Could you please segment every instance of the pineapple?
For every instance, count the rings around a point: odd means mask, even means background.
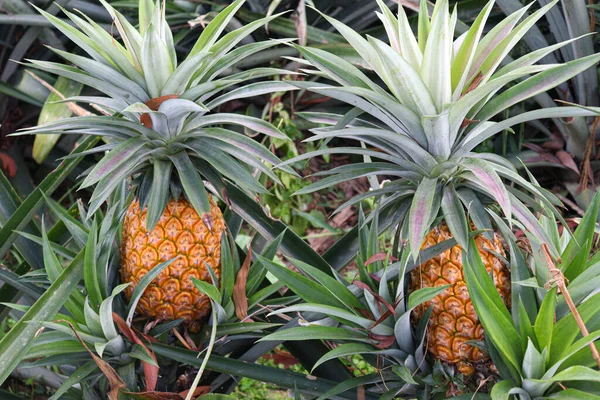
[[[232,125],[242,126],[250,133],[255,132],[282,139],[288,138],[271,124],[249,116],[218,112],[218,107],[227,101],[294,88],[280,81],[256,82],[243,87],[243,82],[290,72],[274,68],[256,68],[215,79],[242,59],[279,43],[275,41],[250,43],[233,49],[241,40],[276,16],[258,20],[218,38],[245,0],[237,0],[227,7],[205,28],[185,60],[178,63],[173,36],[165,18],[165,3],[139,0],[139,31],[105,1],[100,1],[112,17],[121,39],[114,38],[85,15],[79,16],[63,10],[74,26],[40,10],[52,24],[78,45],[91,58],[53,50],[78,68],[53,62],[31,61],[29,66],[83,83],[107,95],[74,97],[69,100],[93,104],[104,115],[66,119],[34,128],[29,133],[75,133],[104,136],[107,143],[87,153],[108,152],[87,174],[81,187],[95,186],[90,202],[89,216],[93,214],[124,181],[131,180],[135,198],[126,213],[122,232],[121,277],[124,283],[132,283],[125,292],[129,297],[141,279],[157,265],[171,259],[175,259],[148,287],[139,301],[136,311],[145,316],[163,320],[183,318],[194,331],[210,309],[210,301],[190,282],[192,277],[219,285],[221,238],[225,229],[225,221],[218,206],[209,195],[207,188],[226,202],[225,179],[251,194],[268,193],[253,172],[261,172],[279,182],[269,166],[281,162],[263,146],[247,136],[230,129]],[[233,85],[238,85],[237,89],[220,93]]]
[[[462,248],[458,245],[444,251],[410,272],[410,292],[426,287],[452,286],[430,301],[415,308],[413,315],[415,321],[419,321],[431,306],[433,316],[429,322],[430,328],[427,333],[427,346],[430,353],[435,357],[450,364],[456,364],[460,372],[468,376],[475,371],[474,364],[486,363],[489,359],[488,355],[478,348],[466,343],[472,341],[483,342],[483,329],[471,302],[463,273],[462,260]],[[492,274],[496,288],[505,303],[510,307],[511,282],[509,269],[499,260],[498,255],[505,255],[499,236],[494,233],[492,241],[483,235],[475,236],[475,242],[487,271]],[[453,237],[447,225],[443,222],[428,233],[422,245],[422,249],[428,248]]]
[[[163,271],[150,284],[139,301],[137,309],[141,314],[161,320],[171,320],[182,318],[189,322],[192,331],[198,330],[200,321],[209,315],[211,301],[205,296],[200,294],[193,284],[191,278],[210,282],[211,278],[206,265],[210,265],[216,276],[220,278],[220,264],[221,236],[225,228],[223,217],[218,206],[211,199],[211,217],[214,222],[212,229],[208,228],[188,201],[181,198],[170,200],[155,228],[149,232],[145,223],[147,210],[140,211],[139,201],[135,200],[128,208],[123,225],[123,236],[121,254],[121,279],[123,283],[133,283],[125,289],[125,295],[129,298],[142,277],[158,263],[180,256]]]
[[[427,346],[433,357],[469,374],[489,356],[465,342],[483,340],[484,333],[470,299],[462,261],[471,239],[471,222],[475,229],[485,231],[474,239],[488,271],[493,273],[496,289],[510,305],[510,273],[502,260],[504,253],[499,239],[494,232],[489,213],[503,212],[509,224],[516,223],[544,242],[553,243],[526,204],[561,219],[555,207],[561,203],[553,194],[520,176],[510,162],[498,155],[474,152],[477,146],[494,135],[516,124],[536,119],[580,115],[593,115],[593,111],[570,107],[529,111],[500,122],[491,120],[510,107],[557,85],[598,63],[598,54],[563,64],[535,65],[545,55],[573,42],[567,41],[532,52],[501,67],[502,62],[531,26],[555,5],[555,0],[526,17],[528,6],[516,11],[484,35],[485,24],[495,0],[488,2],[470,28],[454,40],[457,11],[450,12],[448,0],[437,0],[430,19],[426,1],[421,2],[417,34],[413,34],[407,16],[400,5],[397,18],[382,0],[377,0],[382,11],[378,15],[388,36],[387,43],[371,36],[365,38],[334,18],[324,16],[346,39],[362,59],[359,64],[369,70],[365,73],[342,58],[321,49],[295,46],[304,59],[294,59],[306,66],[305,72],[326,78],[329,82],[294,82],[299,87],[350,104],[353,108],[344,115],[322,112],[298,113],[319,126],[307,141],[330,140],[335,137],[360,141],[361,147],[333,147],[304,154],[282,165],[327,154],[340,153],[362,155],[364,162],[342,166],[315,174],[327,177],[303,189],[301,193],[309,193],[340,182],[367,176],[373,189],[340,206],[346,207],[373,196],[377,200],[375,212],[380,228],[397,229],[401,239],[407,240],[415,268],[411,273],[410,290],[446,285],[450,286],[427,305],[432,307]],[[456,239],[455,246],[430,259],[419,260],[421,250],[448,240]],[[421,306],[413,312],[419,318],[426,309]],[[386,180],[380,183],[377,176],[385,176]],[[510,82],[511,87],[498,94]]]

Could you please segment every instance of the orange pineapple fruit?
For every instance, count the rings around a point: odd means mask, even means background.
[[[410,292],[421,288],[442,286],[450,284],[451,286],[432,300],[417,307],[412,314],[416,320],[420,319],[428,308],[432,306],[432,314],[429,320],[427,336],[427,349],[436,358],[450,364],[455,364],[464,375],[471,375],[474,371],[473,364],[489,362],[489,356],[476,347],[466,344],[470,341],[483,341],[484,331],[470,299],[463,271],[461,245],[456,245],[424,263],[410,272]],[[492,273],[496,288],[506,304],[510,306],[511,283],[509,270],[496,255],[504,255],[503,246],[495,233],[492,241],[483,235],[479,235],[474,239],[487,271]],[[447,225],[443,222],[428,233],[420,249],[428,248],[453,237]]]
[[[225,228],[225,222],[219,208],[211,198],[210,215],[213,224],[209,228],[187,200],[181,198],[177,200],[171,199],[155,227],[150,233],[146,228],[146,220],[147,208],[141,211],[138,200],[134,201],[127,210],[123,225],[121,259],[121,278],[123,283],[133,283],[125,289],[125,294],[129,298],[142,277],[158,264],[179,257],[153,280],[140,298],[137,308],[139,314],[163,321],[183,318],[192,331],[197,331],[201,321],[207,317],[210,312],[210,302],[207,296],[199,292],[192,282],[191,277],[211,283],[211,278],[206,264],[210,266],[219,279],[221,275],[220,261],[221,247],[221,237]]]

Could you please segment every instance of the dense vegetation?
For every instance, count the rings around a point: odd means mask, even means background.
[[[0,398],[49,399],[444,399],[600,399],[600,255],[598,251],[600,94],[600,5],[584,0],[546,0],[525,4],[518,0],[464,1],[309,0],[163,1],[64,0],[59,2],[3,0],[0,9]]]

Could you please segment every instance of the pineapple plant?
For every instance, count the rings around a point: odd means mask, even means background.
[[[511,269],[520,279],[513,284],[514,299],[519,302],[510,310],[505,307],[499,294],[492,290],[494,284],[475,248],[475,243],[471,239],[469,246],[470,251],[464,253],[465,277],[472,293],[473,304],[476,309],[489,341],[495,350],[492,355],[501,380],[494,385],[490,394],[493,399],[530,399],[541,398],[576,399],[597,397],[600,374],[600,357],[597,351],[600,325],[600,295],[597,290],[598,273],[600,269],[599,254],[594,245],[598,228],[597,219],[600,202],[600,193],[596,193],[587,210],[574,232],[564,228],[561,233],[556,219],[542,215],[539,220],[543,230],[551,239],[551,243],[558,252],[558,256],[551,255],[549,249],[550,243],[543,243],[533,232],[527,232],[527,239],[517,240],[506,223],[498,216],[494,217],[506,241],[510,254]]]
[[[113,37],[88,17],[62,10],[74,25],[39,10],[54,26],[81,48],[90,57],[52,50],[74,66],[51,62],[31,60],[27,66],[78,81],[100,92],[105,96],[77,96],[67,100],[92,104],[101,114],[66,119],[39,126],[24,132],[31,134],[80,134],[104,137],[106,143],[84,153],[107,153],[86,175],[80,187],[94,187],[88,214],[93,214],[124,181],[129,181],[134,197],[123,218],[120,274],[123,283],[131,283],[124,291],[129,298],[143,277],[159,264],[174,259],[173,263],[152,281],[139,300],[137,311],[142,315],[164,321],[182,318],[193,331],[198,330],[200,321],[210,312],[210,301],[194,287],[192,278],[219,284],[221,239],[226,229],[224,217],[209,191],[225,202],[229,201],[223,182],[228,181],[250,194],[269,194],[256,177],[261,173],[279,182],[269,166],[281,162],[261,144],[234,129],[241,126],[245,133],[287,139],[276,127],[259,118],[218,111],[220,106],[228,101],[295,88],[281,81],[260,82],[261,78],[279,76],[290,72],[275,68],[256,68],[228,75],[224,74],[240,60],[281,43],[276,41],[255,42],[235,47],[247,36],[278,16],[261,19],[220,36],[245,0],[237,0],[220,12],[204,29],[184,61],[178,61],[173,36],[165,18],[165,5],[151,0],[140,0],[138,29],[106,1],[100,1],[112,17],[120,39]]]
[[[564,221],[555,208],[562,203],[552,193],[520,176],[513,164],[498,155],[478,152],[477,147],[490,137],[517,124],[540,118],[593,115],[599,110],[567,107],[528,111],[498,122],[492,119],[508,108],[557,85],[597,64],[599,53],[562,64],[536,65],[537,60],[577,39],[570,40],[537,50],[502,65],[510,51],[536,22],[557,3],[551,2],[523,19],[528,6],[514,12],[484,34],[484,27],[495,1],[488,2],[469,29],[454,40],[457,17],[456,7],[451,13],[447,0],[437,0],[430,19],[426,2],[422,0],[417,35],[412,32],[405,12],[400,5],[397,18],[384,3],[378,0],[381,10],[378,14],[388,35],[388,44],[371,36],[365,38],[334,18],[323,15],[345,38],[361,57],[365,72],[334,54],[315,48],[295,46],[304,59],[293,59],[305,66],[304,72],[326,78],[328,82],[293,82],[297,86],[349,104],[353,108],[345,114],[306,112],[298,114],[318,125],[306,141],[330,140],[336,138],[359,140],[361,147],[331,147],[306,153],[280,165],[329,154],[342,153],[361,156],[365,160],[314,174],[324,178],[298,192],[309,193],[347,180],[367,176],[370,180],[371,190],[350,200],[339,208],[354,205],[367,198],[376,198],[377,207],[370,217],[378,216],[379,229],[395,229],[398,248],[405,239],[415,264],[407,270],[411,276],[410,290],[414,293],[420,289],[451,285],[413,313],[417,320],[429,307],[433,310],[429,322],[427,348],[433,357],[468,375],[479,369],[490,371],[489,357],[483,350],[484,332],[470,297],[471,288],[467,285],[463,257],[474,235],[477,251],[485,261],[485,270],[493,275],[494,287],[507,306],[517,306],[510,288],[511,271],[505,266],[501,240],[494,231],[491,216],[501,211],[509,223],[523,228],[543,242],[549,243],[551,254],[558,255],[555,246],[534,215],[536,211]],[[454,243],[452,247],[425,261],[419,262],[420,250],[444,243]]]
[[[299,272],[294,272],[265,258],[259,258],[265,268],[299,296],[303,301],[273,312],[273,314],[302,314],[299,326],[285,327],[259,340],[262,341],[302,341],[309,337],[326,341],[330,349],[313,365],[313,370],[328,360],[360,354],[371,369],[371,374],[344,381],[319,396],[319,400],[350,393],[359,386],[365,386],[366,395],[374,395],[378,398],[427,398],[425,393],[440,392],[446,383],[433,377],[444,370],[438,365],[431,365],[426,358],[427,321],[432,310],[428,310],[419,319],[413,332],[411,324],[411,314],[425,302],[430,301],[445,290],[448,285],[420,289],[408,294],[405,285],[406,276],[404,272],[411,264],[408,251],[403,251],[399,261],[393,261],[388,247],[386,252],[381,252],[381,242],[377,229],[377,219],[365,224],[364,214],[359,212],[359,231],[360,249],[356,257],[359,272],[352,282],[332,268],[330,276],[316,268],[299,260],[289,259]],[[431,258],[436,254],[429,249],[420,253],[423,258]]]

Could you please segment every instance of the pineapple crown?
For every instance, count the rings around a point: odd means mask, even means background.
[[[457,20],[456,8],[450,13],[448,0],[437,0],[430,19],[426,0],[421,1],[417,35],[413,34],[403,8],[399,5],[397,19],[382,0],[377,0],[382,11],[378,15],[386,30],[389,44],[372,37],[365,38],[334,18],[323,15],[345,38],[382,83],[377,83],[355,66],[335,55],[319,49],[295,46],[305,60],[295,59],[311,68],[304,71],[337,83],[294,82],[295,85],[349,104],[354,108],[344,115],[315,112],[298,113],[310,121],[328,126],[314,129],[308,141],[337,138],[355,139],[362,143],[362,147],[320,149],[300,156],[281,165],[325,154],[342,153],[363,155],[365,162],[343,166],[315,174],[327,177],[301,190],[307,193],[350,179],[366,176],[371,179],[372,190],[345,203],[342,208],[373,196],[380,198],[378,209],[396,213],[394,221],[405,220],[413,258],[417,256],[424,236],[441,211],[458,243],[465,249],[470,235],[466,208],[477,229],[491,229],[491,222],[483,203],[498,203],[510,223],[515,216],[516,221],[544,241],[550,242],[537,220],[525,205],[537,205],[531,194],[544,203],[538,210],[553,213],[562,218],[555,208],[561,202],[554,195],[518,175],[514,166],[501,156],[474,152],[476,146],[498,133],[514,125],[535,119],[595,115],[600,110],[569,107],[529,111],[500,122],[490,121],[493,116],[522,101],[554,87],[598,63],[600,53],[563,64],[535,65],[544,56],[578,39],[573,39],[531,52],[514,61],[505,60],[511,50],[527,32],[558,0],[553,1],[526,17],[529,5],[510,15],[484,35],[484,27],[495,0],[488,2],[469,29],[453,41]],[[400,178],[380,186],[376,179],[378,175]],[[501,177],[526,191],[518,191],[504,184]],[[514,85],[498,94],[499,90],[510,83]]]
[[[279,180],[270,168],[270,164],[277,164],[281,161],[259,143],[243,134],[229,128],[234,125],[275,138],[288,139],[283,133],[266,121],[249,116],[218,112],[218,107],[228,101],[296,88],[282,81],[244,82],[251,80],[291,73],[286,70],[271,68],[256,68],[217,78],[240,60],[281,43],[273,40],[247,44],[234,48],[242,39],[277,16],[272,16],[255,21],[220,37],[229,22],[245,0],[237,0],[220,12],[205,28],[185,60],[178,63],[173,36],[165,18],[165,6],[150,0],[139,0],[139,29],[135,28],[127,19],[104,0],[100,0],[112,17],[120,38],[120,42],[85,15],[80,16],[63,9],[73,26],[39,9],[51,23],[90,57],[77,55],[55,49],[51,49],[77,68],[64,64],[30,59],[28,66],[65,77],[84,84],[100,92],[106,96],[77,96],[65,100],[92,104],[104,115],[69,118],[26,130],[24,134],[69,133],[108,137],[107,143],[84,154],[107,152],[103,159],[87,173],[81,188],[96,185],[90,203],[90,214],[94,213],[124,180],[134,176],[141,207],[148,206],[147,225],[152,230],[160,217],[170,197],[178,197],[182,191],[199,214],[209,217],[210,204],[203,177],[217,189],[225,177],[251,193],[268,193],[249,168],[263,173],[279,184]],[[239,87],[223,93],[234,85]],[[227,201],[226,193],[219,194]]]

